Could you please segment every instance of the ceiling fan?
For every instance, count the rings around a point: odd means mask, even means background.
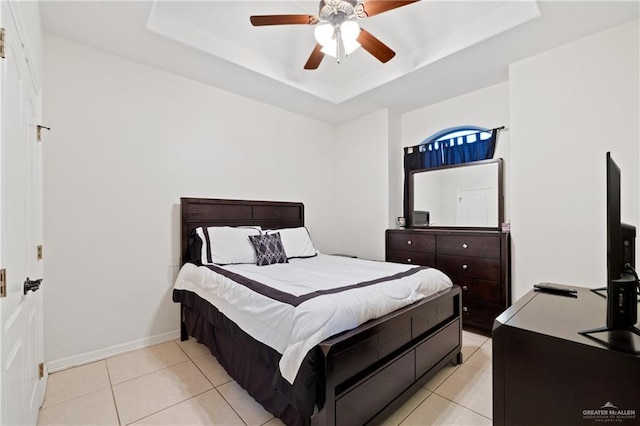
[[[419,1],[420,0],[320,0],[319,16],[298,14],[292,15],[255,15],[250,17],[251,25],[256,26],[283,25],[317,25],[314,34],[317,43],[306,63],[304,69],[317,69],[325,55],[336,57],[339,64],[341,57],[348,55],[360,47],[364,49],[383,63],[387,62],[395,56],[395,52],[369,32],[359,26],[357,20],[369,17]]]

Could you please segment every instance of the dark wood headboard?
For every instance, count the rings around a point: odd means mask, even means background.
[[[283,202],[192,198],[181,198],[181,265],[188,259],[188,239],[192,230],[198,227],[219,226],[237,226],[250,225],[261,226],[266,229],[273,229],[304,226],[304,204],[295,202]]]

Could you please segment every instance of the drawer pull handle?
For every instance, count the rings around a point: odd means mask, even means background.
[[[462,246],[464,249],[467,249],[468,247],[469,246],[465,243],[463,243]]]
[[[462,289],[465,291],[466,291],[468,290],[468,286],[464,285],[463,287],[462,285]]]
[[[411,239],[410,241],[409,239],[407,242],[408,245],[411,245],[412,243]]]
[[[468,265],[467,264],[463,264],[462,268],[465,270],[469,269],[468,268]]]
[[[464,305],[463,310],[464,312],[468,312],[468,308],[465,306]]]
[[[412,261],[411,257],[410,259],[409,257],[407,260],[408,263],[411,263]]]

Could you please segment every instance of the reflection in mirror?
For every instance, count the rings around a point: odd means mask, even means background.
[[[411,174],[410,204],[413,215],[411,219],[411,226],[458,227],[472,227],[495,228],[499,227],[502,220],[502,159],[474,162],[455,166],[416,171]]]

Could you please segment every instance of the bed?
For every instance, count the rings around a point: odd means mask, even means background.
[[[357,326],[326,338],[299,354],[294,375],[282,362],[290,358],[285,351],[275,349],[242,328],[243,321],[225,315],[226,307],[217,304],[202,290],[176,285],[173,291],[173,301],[180,303],[181,339],[186,340],[190,335],[207,346],[232,378],[265,408],[288,425],[353,425],[379,422],[392,413],[418,389],[448,363],[461,364],[461,290],[456,286],[441,289],[415,302]],[[205,268],[192,265],[194,232],[201,227],[259,227],[276,231],[304,227],[304,207],[302,203],[191,198],[181,198],[181,252],[183,268],[179,274],[195,274]],[[297,259],[289,260],[292,266],[326,262],[346,267],[351,259],[328,256],[320,256],[311,260]],[[235,272],[223,271],[215,266],[209,266],[218,280],[238,280]],[[411,280],[405,275],[431,272],[414,269],[402,274],[403,280]],[[378,262],[369,269],[401,266]]]

